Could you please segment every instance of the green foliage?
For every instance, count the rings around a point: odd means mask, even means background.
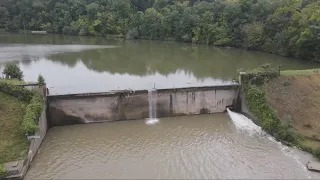
[[[265,83],[267,81],[275,77],[279,76],[279,68],[274,68],[269,64],[266,64],[262,65],[258,68],[251,70],[247,71],[246,73],[241,75],[242,82],[245,84],[250,84],[261,85]]]
[[[29,102],[29,103],[26,109],[26,113],[24,116],[22,124],[22,130],[25,134],[30,135],[35,133],[35,132],[38,128],[37,122],[42,110],[44,104],[43,99],[41,95],[33,91],[28,90],[20,86],[15,85],[7,82],[4,82],[0,81],[0,91],[18,98],[19,99],[24,101]],[[38,79],[39,83],[45,83],[44,78],[40,75]]]
[[[3,69],[3,74],[5,75],[7,79],[16,79],[21,80],[23,76],[23,73],[22,72],[17,64],[6,64],[4,70]]]
[[[44,77],[40,74],[38,77],[37,82],[38,80],[38,84],[43,85],[47,84],[45,82],[45,81]]]
[[[281,75],[284,76],[293,76],[308,75],[317,74],[319,73],[319,69],[308,69],[304,70],[287,70],[281,71]]]
[[[250,49],[256,49],[287,56],[291,56],[320,62],[320,1],[314,0],[310,1],[292,0],[241,0],[237,1],[223,0],[101,0],[66,0],[62,1],[52,0],[8,0],[0,9],[0,25],[9,31],[30,30],[45,30],[49,32],[77,35],[86,35],[101,36],[116,35],[120,37],[124,36],[128,38],[145,39],[174,40],[212,45],[242,47]]]
[[[6,176],[6,168],[5,170],[4,164],[0,164],[0,177],[4,176],[5,174]]]
[[[318,156],[316,154],[311,147],[305,145],[299,144],[298,147],[304,151],[308,152],[312,154],[315,154],[316,158]]]
[[[266,96],[264,91],[260,88],[258,86],[249,84],[250,85],[247,85],[245,89],[247,102],[250,109],[258,118],[262,123],[262,128],[268,132],[269,133],[273,135],[278,131],[278,129],[280,122],[275,113],[269,106],[267,102]]]
[[[272,135],[277,139],[289,145],[295,145],[303,150],[313,154],[315,156],[320,159],[320,148],[316,149],[310,145],[306,144],[307,140],[302,136],[295,132],[291,125],[285,121],[281,121],[277,116],[275,111],[269,105],[267,99],[266,93],[263,87],[263,83],[252,79],[259,79],[267,77],[268,72],[270,74],[269,78],[273,78],[276,70],[269,65],[264,65],[257,69],[247,72],[251,76],[244,76],[247,78],[246,81],[242,81],[247,104],[252,113],[261,121],[262,127],[264,130]],[[306,124],[306,128],[313,128],[308,124]],[[286,86],[290,85],[290,81],[284,84]],[[279,77],[279,72],[275,74]]]
[[[38,123],[38,118],[40,117],[43,106],[43,102],[44,103],[42,98],[39,94],[35,94],[31,100],[29,104],[26,109],[26,113],[24,116],[22,124],[22,131],[27,135],[31,135],[35,133],[38,128],[37,121]]]
[[[0,81],[0,91],[5,92],[5,93],[13,96],[19,99],[27,102],[31,101],[31,100],[35,93],[24,88],[23,87],[8,83],[9,82],[4,82]]]
[[[320,158],[320,148],[317,148],[314,154],[315,154],[315,155],[319,160]]]
[[[280,127],[279,127],[276,134],[275,135],[278,139],[288,142],[296,142],[297,137],[296,137],[295,133],[288,131],[290,130],[282,126]]]
[[[243,46],[249,49],[257,49],[260,47],[261,47],[264,30],[264,25],[261,23],[256,23],[252,24],[244,24],[242,28],[243,38]]]

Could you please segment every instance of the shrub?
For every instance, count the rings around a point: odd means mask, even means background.
[[[311,147],[299,144],[298,147],[302,150],[308,152],[312,154],[313,152],[312,148]]]
[[[308,128],[312,128],[312,126],[310,122],[307,123],[302,125],[304,126],[302,127]]]
[[[4,166],[4,164],[0,164],[0,177],[7,175],[6,174],[6,170]]]
[[[11,84],[5,82],[1,82],[0,80],[0,91],[4,92],[17,98],[24,101],[29,102],[32,98],[35,93],[26,89],[22,87]]]
[[[7,64],[4,69],[3,72],[4,75],[5,73],[6,78],[11,79],[17,79],[21,80],[23,78],[23,74],[18,65],[16,64]]]
[[[38,129],[38,124],[37,126],[38,118],[40,117],[43,106],[43,100],[41,96],[37,94],[35,94],[29,104],[26,109],[26,113],[24,116],[22,124],[22,131],[27,135],[31,135],[35,133]]]
[[[282,84],[285,86],[290,86],[291,84],[291,82],[290,81],[286,81]]]
[[[289,130],[279,127],[277,134],[277,137],[282,140],[289,142],[295,142],[296,139],[293,132],[290,132]]]
[[[320,158],[320,147],[318,147],[314,154],[319,160]]]
[[[268,105],[266,97],[265,92],[255,85],[247,85],[245,89],[246,95],[246,99],[248,103],[248,105],[251,111],[261,120],[262,124],[262,128],[268,132],[268,133],[273,134],[276,132],[280,122],[275,113]]]
[[[44,77],[40,74],[38,77],[37,82],[38,80],[38,84],[43,85],[47,84],[45,82],[45,81]]]
[[[274,68],[269,64],[263,64],[265,65],[261,65],[259,68],[248,71],[244,74],[241,75],[241,79],[242,83],[246,84],[261,85],[262,85],[267,81],[271,79],[279,76],[279,68]]]
[[[23,132],[27,135],[30,135],[35,133],[38,128],[37,121],[38,123],[38,118],[40,117],[43,106],[43,99],[41,95],[33,91],[31,91],[20,86],[18,86],[0,81],[0,91],[2,91],[19,99],[25,101],[29,103],[26,109],[25,116],[24,114],[22,125],[21,127]],[[38,80],[40,79],[42,81],[40,77]]]

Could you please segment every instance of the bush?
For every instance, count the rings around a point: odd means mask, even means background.
[[[264,64],[260,66],[261,67],[249,71],[244,74],[241,75],[241,79],[242,83],[246,84],[261,85],[262,85],[267,81],[271,79],[279,76],[279,68],[275,68],[273,67],[269,64]]]
[[[40,74],[38,77],[37,82],[38,80],[38,84],[43,85],[47,84],[45,82],[45,81],[44,77]]]
[[[4,92],[15,97],[19,99],[27,102],[31,101],[32,98],[35,93],[26,89],[22,87],[11,84],[5,82],[1,82],[0,80],[0,91]]]
[[[20,86],[18,86],[4,82],[0,82],[0,91],[2,91],[19,99],[25,101],[29,103],[26,109],[22,124],[22,130],[26,135],[30,135],[35,133],[38,128],[37,121],[38,123],[38,118],[40,117],[43,106],[43,99],[41,95],[33,91],[28,90]],[[44,78],[40,75],[38,79],[41,83],[44,83]]]
[[[301,145],[298,144],[298,146],[301,150],[311,153],[311,154],[314,153],[311,147],[303,145],[299,144]]]
[[[251,111],[261,120],[262,124],[262,128],[268,132],[268,133],[273,134],[278,130],[278,125],[279,127],[280,122],[275,113],[268,105],[266,97],[265,92],[255,85],[247,85],[245,89],[246,95],[246,99],[248,103],[248,105]]]
[[[126,39],[138,39],[139,36],[139,32],[137,28],[132,28],[134,29],[131,29],[127,32],[126,37]]]
[[[0,164],[0,177],[7,175],[6,174],[6,170],[4,166],[4,164]]]
[[[289,142],[295,142],[296,138],[295,139],[294,133],[293,133],[286,129],[282,128],[279,127],[277,134],[277,137],[282,140]]]
[[[317,149],[314,154],[320,161],[320,147],[318,148]]]
[[[3,75],[4,73],[6,77],[8,79],[17,79],[22,80],[23,76],[23,74],[18,65],[16,64],[7,64],[4,69],[3,71]]]
[[[66,26],[62,28],[62,33],[65,34],[69,34],[71,30],[72,29],[68,26]]]
[[[37,94],[35,94],[29,104],[26,109],[26,113],[23,119],[22,125],[22,129],[25,134],[27,135],[31,135],[35,133],[38,129],[38,124],[37,126],[38,118],[40,117],[43,106],[43,100],[41,96]]]

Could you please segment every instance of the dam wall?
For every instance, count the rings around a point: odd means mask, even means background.
[[[59,126],[64,125],[79,124],[125,120],[144,119],[149,117],[149,105],[148,90],[126,91],[117,91],[101,93],[72,94],[64,95],[57,95],[47,96],[48,106],[47,112],[48,118],[48,122],[50,126]],[[164,117],[186,115],[191,115],[215,113],[225,111],[227,106],[236,106],[240,85],[226,85],[224,86],[189,87],[187,88],[165,89],[158,89],[156,93],[156,113],[158,118]]]

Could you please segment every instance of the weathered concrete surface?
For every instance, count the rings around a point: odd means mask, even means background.
[[[318,162],[308,162],[307,165],[307,169],[311,171],[319,172],[320,174],[320,163]]]
[[[15,175],[19,175],[22,170],[23,170],[23,166],[24,162],[22,161],[15,161],[13,162],[5,163],[4,166],[7,172],[6,176],[8,177],[11,176]]]
[[[102,122],[123,120],[140,119],[148,118],[149,110],[148,91],[144,90],[139,91],[128,91],[101,93],[77,94],[66,95],[48,96],[48,117],[51,124],[53,126],[76,124],[96,122]],[[161,89],[157,91],[157,117],[163,117],[183,115],[190,115],[212,113],[221,112],[225,111],[227,106],[233,106],[236,104],[237,100],[239,85],[228,85],[226,86],[196,87],[172,89]]]

